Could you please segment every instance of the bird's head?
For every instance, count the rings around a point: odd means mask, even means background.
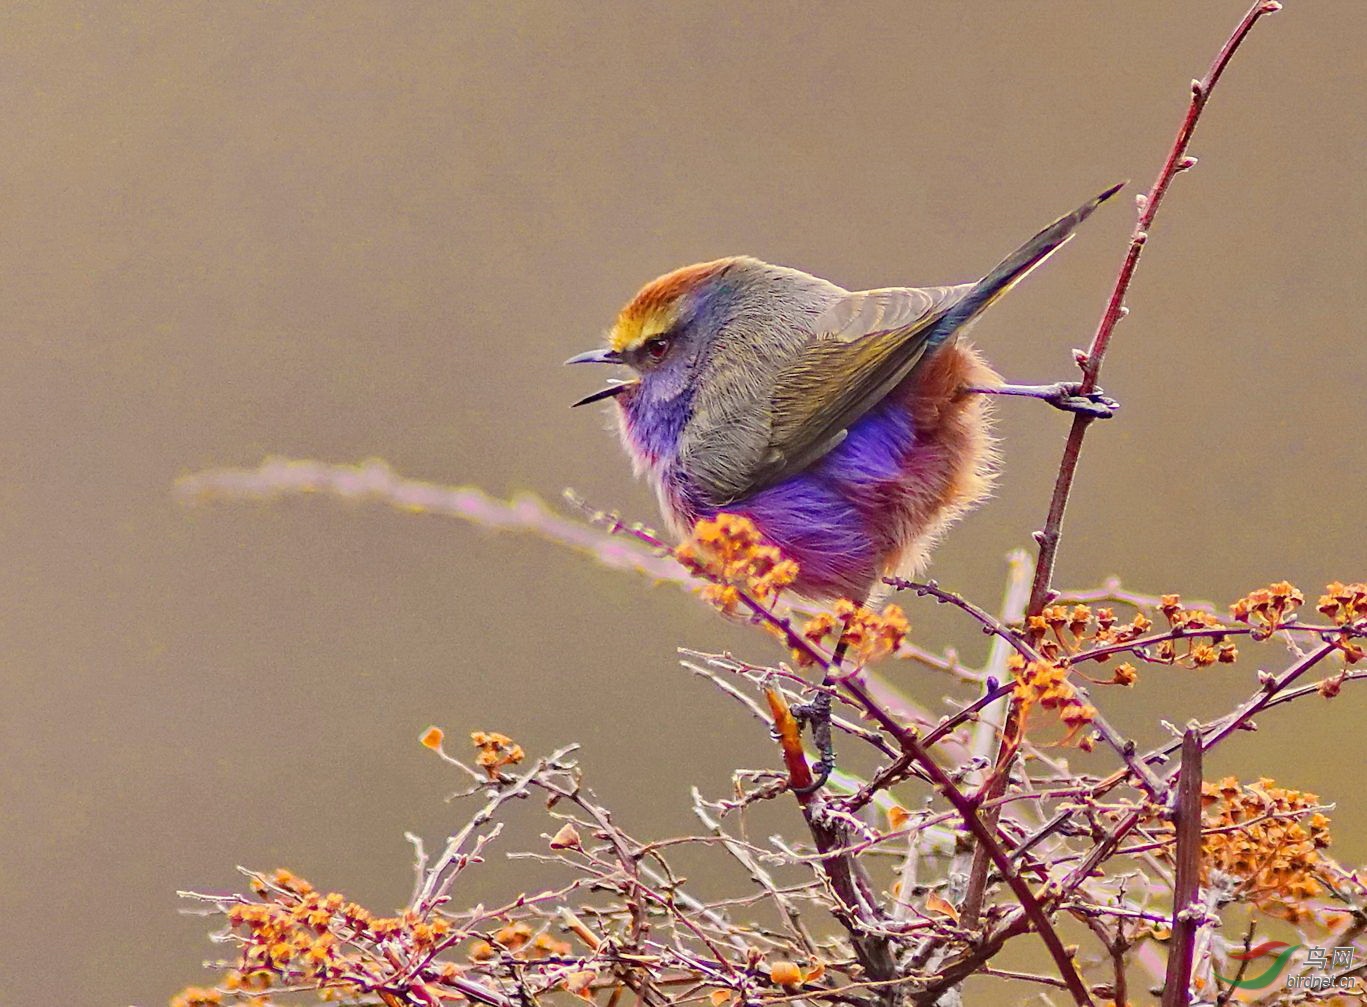
[[[677,401],[690,390],[711,343],[721,329],[724,276],[743,259],[730,258],[687,266],[664,275],[647,284],[624,306],[608,333],[605,347],[573,356],[565,363],[600,363],[625,365],[635,372],[635,380],[614,383],[572,404],[578,406],[625,394],[661,404]]]

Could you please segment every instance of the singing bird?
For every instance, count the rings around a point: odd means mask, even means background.
[[[664,516],[676,534],[685,535],[698,520],[724,511],[746,516],[800,571],[793,590],[812,599],[869,599],[886,575],[917,573],[944,529],[985,497],[992,485],[996,456],[985,393],[1032,395],[1068,410],[1106,417],[1116,406],[1098,391],[1082,396],[1077,385],[1006,386],[963,333],[983,311],[1069,239],[1078,225],[1119,188],[1118,184],[1045,228],[976,282],[925,288],[899,287],[852,292],[808,273],[739,255],[684,267],[649,282],[620,312],[603,348],[576,355],[566,363],[625,364],[636,375],[575,402],[575,406],[612,398],[626,451],[656,492]]]

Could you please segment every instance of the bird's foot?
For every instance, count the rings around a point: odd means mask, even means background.
[[[1082,382],[1057,382],[1045,385],[1019,385],[1005,384],[997,386],[971,387],[964,389],[968,393],[1005,395],[1037,398],[1060,410],[1088,416],[1094,419],[1111,418],[1120,407],[1119,402],[1105,395],[1100,387],[1084,392]]]
[[[804,796],[820,789],[824,786],[834,768],[835,759],[831,726],[832,702],[830,693],[824,690],[817,693],[812,702],[792,707],[792,711],[800,726],[811,725],[812,738],[819,754],[817,762],[813,767],[813,780],[809,785],[792,787],[796,794]]]
[[[1085,393],[1081,382],[1059,382],[1051,386],[1044,386],[1050,390],[1050,394],[1044,397],[1044,401],[1061,410],[1089,416],[1098,419],[1111,418],[1120,407],[1120,402],[1105,395],[1100,387]]]

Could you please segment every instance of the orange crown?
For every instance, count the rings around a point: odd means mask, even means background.
[[[681,298],[703,281],[716,275],[735,260],[728,258],[683,267],[662,275],[644,286],[620,312],[609,336],[609,347],[618,352],[629,351],[655,335],[667,330],[676,322]]]

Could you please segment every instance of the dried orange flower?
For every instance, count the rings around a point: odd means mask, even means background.
[[[533,931],[527,923],[519,921],[507,925],[501,928],[494,934],[494,938],[497,943],[510,950],[517,950],[530,941]]]
[[[803,981],[802,971],[796,963],[789,961],[777,961],[770,965],[769,973],[771,981],[777,985],[788,987],[801,985]]]
[[[762,603],[770,603],[798,577],[797,563],[783,557],[777,548],[765,543],[758,529],[750,519],[740,515],[721,513],[712,518],[703,519],[696,524],[690,539],[674,549],[675,558],[692,573],[714,581],[703,593],[705,599],[729,614],[734,611],[739,598],[736,588],[743,588]],[[734,588],[729,594],[724,591],[726,587]]]
[[[1288,582],[1282,581],[1254,591],[1234,603],[1231,607],[1231,615],[1237,620],[1254,626],[1254,639],[1264,639],[1287,622],[1304,601],[1302,593]]]
[[[839,628],[840,624],[832,613],[823,611],[806,622],[801,629],[801,635],[807,640],[815,644],[819,644],[828,636]]]
[[[313,886],[305,880],[296,876],[291,872],[283,868],[278,868],[272,876],[272,880],[276,886],[299,895],[307,895],[314,891]]]
[[[1325,891],[1320,876],[1325,864],[1319,852],[1330,844],[1329,819],[1314,809],[1319,803],[1317,795],[1278,787],[1273,780],[1264,778],[1253,784],[1242,784],[1233,776],[1202,786],[1206,828],[1212,830],[1203,841],[1202,883],[1209,883],[1211,872],[1219,872],[1238,881],[1238,893],[1264,911],[1297,922],[1311,912],[1307,903]]]
[[[532,952],[543,955],[569,955],[572,946],[567,942],[556,939],[547,932],[543,931],[535,936],[528,946],[528,955]]]
[[[488,775],[491,780],[499,778],[503,767],[520,763],[525,757],[525,753],[521,746],[514,743],[508,736],[495,732],[476,731],[471,733],[471,742],[478,751],[475,761]]]
[[[1093,619],[1093,613],[1087,605],[1076,604],[1071,608],[1061,604],[1046,607],[1040,615],[1029,617],[1027,627],[1033,637],[1039,638],[1048,633],[1053,633],[1054,641],[1041,641],[1043,650],[1049,657],[1058,656],[1060,646],[1065,653],[1076,653],[1086,638]]]
[[[1132,664],[1128,663],[1122,663],[1115,670],[1113,674],[1112,682],[1126,687],[1133,686],[1137,680],[1138,676],[1138,672]]]
[[[729,584],[706,584],[700,590],[700,594],[703,599],[727,615],[734,615],[739,609],[741,598],[738,588]]]
[[[365,991],[357,985],[357,975],[373,975],[373,950],[380,941],[395,940],[409,951],[421,955],[435,954],[452,933],[452,922],[439,916],[426,917],[410,910],[397,917],[379,919],[338,892],[322,893],[290,871],[279,869],[268,877],[256,875],[254,889],[262,894],[261,902],[239,902],[228,907],[224,914],[239,943],[237,966],[226,973],[223,986],[243,1003],[265,1003],[252,996],[273,989],[313,988],[324,1001],[350,997]],[[174,1004],[178,1007],[216,1007],[218,1000],[192,997],[189,989]]]
[[[1133,641],[1152,629],[1152,621],[1139,612],[1130,623],[1117,625],[1117,616],[1112,608],[1100,608],[1094,611],[1085,605],[1078,604],[1069,608],[1063,605],[1049,606],[1041,615],[1028,619],[1026,627],[1042,657],[1049,661],[1058,661],[1071,655]],[[1094,659],[1104,664],[1113,655],[1105,654]],[[1052,639],[1045,636],[1052,632]]]
[[[1335,624],[1345,627],[1345,631],[1337,640],[1338,647],[1348,664],[1358,663],[1364,659],[1364,648],[1353,640],[1353,635],[1347,628],[1356,625],[1359,634],[1364,630],[1362,623],[1367,622],[1367,581],[1345,584],[1335,581],[1326,586],[1325,593],[1319,599],[1317,608]]]
[[[800,632],[805,639],[819,646],[829,638],[832,646],[843,637],[849,653],[857,665],[865,665],[894,653],[903,642],[909,630],[909,623],[902,609],[897,604],[887,604],[880,613],[842,598],[836,603],[834,613],[822,612],[803,625]],[[792,654],[794,661],[800,666],[810,665],[813,660],[803,651],[794,647]]]
[[[1097,713],[1096,709],[1082,699],[1076,688],[1068,679],[1069,666],[1058,662],[1025,661],[1019,654],[1013,654],[1007,663],[1015,679],[1014,694],[1027,711],[1034,705],[1058,711],[1060,719],[1069,729],[1065,744],[1077,737],[1083,728],[1093,721]]]
[[[431,726],[420,736],[420,743],[429,749],[438,750],[441,748],[444,738],[444,732],[439,728],[435,726]]]
[[[216,1007],[222,1003],[222,994],[212,988],[188,987],[170,1000],[170,1007]]]
[[[1317,609],[1331,619],[1335,624],[1342,625],[1362,619],[1367,618],[1367,583],[1361,582],[1346,584],[1336,581],[1326,585],[1325,592],[1319,599]]]

